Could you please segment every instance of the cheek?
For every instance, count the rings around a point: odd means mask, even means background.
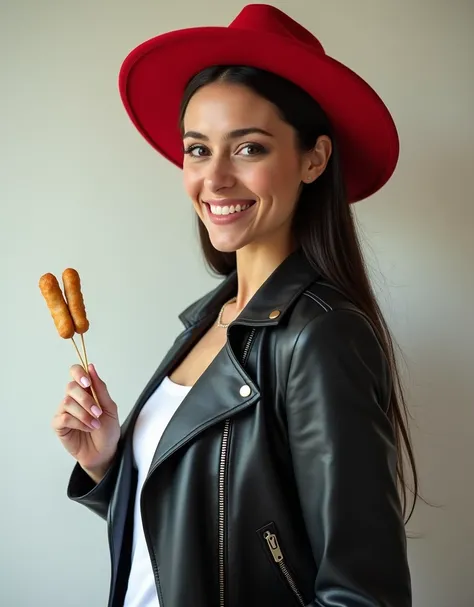
[[[256,192],[260,194],[262,198],[269,197],[280,200],[292,199],[295,191],[299,183],[299,174],[296,167],[289,161],[287,162],[280,162],[264,167],[254,175],[253,183]]]
[[[249,170],[246,170],[241,176],[241,180],[249,190],[261,198],[265,199],[272,195],[273,190],[274,192],[275,181],[278,177],[278,172],[273,166],[261,164],[263,165],[253,167]]]

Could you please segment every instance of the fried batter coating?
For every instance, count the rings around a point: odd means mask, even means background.
[[[61,337],[65,339],[72,338],[75,332],[74,323],[56,277],[52,273],[47,273],[40,277],[39,286],[42,294],[46,302],[58,332]]]
[[[62,275],[65,295],[71,316],[74,324],[75,330],[78,334],[84,334],[89,328],[89,322],[87,318],[86,313],[83,296],[81,290],[81,284],[79,274],[75,269],[67,268]]]

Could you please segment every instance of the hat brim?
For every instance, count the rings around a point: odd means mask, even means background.
[[[180,105],[186,85],[193,75],[212,65],[246,65],[271,71],[294,82],[316,99],[330,120],[341,151],[341,158],[349,202],[353,203],[372,195],[384,185],[394,172],[399,157],[399,142],[396,127],[386,106],[372,87],[354,72],[333,58],[316,52],[309,47],[266,32],[261,33],[223,27],[197,27],[169,32],[150,39],[132,50],[123,62],[119,76],[119,91],[127,113],[142,136],[163,156],[182,169],[183,161],[183,144],[178,122]]]

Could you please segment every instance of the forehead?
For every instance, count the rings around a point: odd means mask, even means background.
[[[217,82],[203,87],[196,92],[189,102],[184,115],[184,129],[195,128],[199,125],[200,129],[216,130],[229,128],[249,123],[264,128],[282,122],[274,105],[247,87],[242,85]]]

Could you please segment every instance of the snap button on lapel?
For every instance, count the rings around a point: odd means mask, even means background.
[[[274,319],[278,317],[281,313],[279,310],[274,310],[269,314],[269,318],[272,319]]]
[[[240,389],[240,395],[243,397],[247,397],[251,394],[251,390],[250,386],[246,385],[243,385]]]

